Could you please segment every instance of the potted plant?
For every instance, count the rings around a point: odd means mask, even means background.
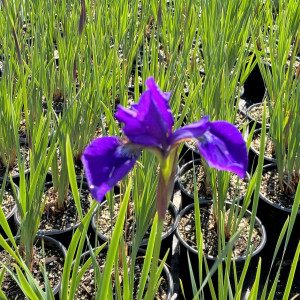
[[[132,189],[130,179],[125,189],[123,201],[120,208],[115,228],[112,234],[109,248],[104,244],[96,249],[92,249],[87,236],[88,225],[97,203],[98,202],[94,202],[92,208],[82,220],[81,224],[76,230],[72,239],[67,255],[67,260],[64,269],[62,288],[60,296],[64,299],[74,299],[75,295],[79,294],[83,297],[88,296],[89,298],[94,295],[96,299],[105,289],[111,293],[116,294],[120,297],[126,299],[132,299],[131,295],[135,292],[139,299],[144,296],[147,291],[147,285],[145,285],[150,266],[152,253],[139,252],[131,251],[127,253],[124,241],[121,237],[123,224],[125,217],[130,193]],[[163,265],[166,255],[157,271],[157,276],[155,280],[155,292],[158,286],[157,285],[161,280],[161,272],[168,274],[168,270]],[[151,233],[150,242],[152,248],[155,241],[155,231]],[[172,294],[172,280],[170,277],[170,288],[167,294],[169,298]],[[89,250],[82,255],[84,245],[88,245]],[[139,265],[140,275],[136,273],[135,265]],[[142,267],[138,262],[143,257],[144,263]],[[89,283],[86,282],[86,274],[87,270],[89,275]],[[75,172],[70,172],[70,178],[75,178]],[[71,187],[77,190],[75,182],[70,180],[75,184]],[[136,289],[138,277],[139,279],[138,290]],[[82,284],[86,286],[82,292]],[[91,274],[93,274],[93,280],[91,280]],[[112,279],[113,285],[109,284]],[[154,222],[154,226],[158,223]]]
[[[105,268],[106,255],[108,246],[103,247],[104,243],[101,247],[93,250],[95,258],[91,256],[90,250],[83,253],[80,259],[80,268],[79,268],[75,278],[78,285],[76,289],[75,295],[81,299],[89,299],[97,294],[98,287],[100,280],[96,280],[98,275]],[[127,280],[124,280],[125,274],[129,269],[134,271],[134,282],[132,286],[129,281],[130,288],[133,287],[133,291],[132,293],[133,299],[137,298],[138,294],[145,296],[146,288],[144,294],[140,292],[138,286],[141,279],[143,265],[145,258],[145,250],[141,249],[140,248],[134,260],[129,254],[127,257],[128,270],[124,270],[122,264],[122,259],[119,260],[118,274],[113,274],[112,287],[113,285],[113,293],[116,297],[119,287],[121,294],[123,290],[123,298],[126,295],[124,285]],[[161,271],[161,275],[158,282],[158,286],[155,297],[161,299],[172,300],[174,285],[172,277],[166,263]],[[119,275],[120,282],[114,279]],[[94,280],[91,280],[91,273],[94,276]],[[94,258],[96,261],[96,266],[94,263]],[[131,266],[134,262],[134,267]],[[133,278],[128,275],[130,279]]]
[[[226,243],[226,246],[230,245],[229,253],[222,260],[223,270],[227,271],[221,274],[224,278],[228,275],[233,286],[235,275],[238,281],[243,280],[242,272],[250,272],[257,267],[258,257],[262,254],[267,238],[266,231],[260,220],[256,216],[253,230],[250,237],[249,234],[251,216],[251,212],[239,206],[232,207],[231,203],[226,202],[225,215],[223,220],[222,228],[219,227],[213,217],[213,200],[204,200],[199,203],[199,208],[195,208],[193,203],[188,205],[180,212],[178,225],[176,233],[180,243],[180,277],[183,283],[185,293],[187,297],[192,297],[191,280],[192,273],[197,283],[201,282],[205,277],[221,255],[220,248],[220,243]],[[198,250],[198,240],[200,240],[196,226],[199,226],[198,216],[200,216],[201,230],[201,239],[202,251]],[[217,290],[219,283],[216,275],[211,277],[214,284],[214,290]],[[202,270],[199,264],[199,258],[203,261]],[[204,266],[204,261],[207,262],[208,270]],[[228,232],[228,224],[232,224]],[[234,211],[232,220],[230,214]],[[238,233],[238,238],[233,234]],[[245,280],[244,285],[248,284]],[[234,236],[234,243],[232,240]]]
[[[194,185],[193,174],[195,170],[198,196],[199,201],[212,199],[213,196],[211,184],[211,176],[210,171],[205,163],[205,161],[200,159],[196,159],[183,165],[179,171],[178,178],[178,184],[181,191],[182,201],[182,207],[183,207],[194,202]],[[227,190],[226,201],[237,201],[238,199],[242,200],[243,199],[247,189],[247,183],[249,179],[249,173],[244,179],[239,179],[235,174],[231,174],[230,177],[226,177],[226,182],[223,183],[227,186]]]
[[[27,164],[27,169],[29,165],[28,158],[28,148],[24,140],[19,140],[17,132],[20,122],[22,106],[22,91],[20,85],[15,89],[4,80],[0,81],[0,106],[1,106],[0,123],[0,177],[3,177],[8,167],[9,173],[12,173],[14,179],[17,177],[19,172],[18,167],[17,153],[20,148],[20,144],[22,147],[23,157]]]
[[[59,154],[60,159],[58,159],[58,148],[56,147],[52,158],[51,167],[51,173],[52,181],[44,183],[41,198],[42,207],[41,208],[41,214],[39,218],[38,231],[39,234],[50,236],[60,241],[65,245],[68,246],[72,237],[73,232],[79,225],[82,219],[77,211],[81,210],[84,216],[89,210],[93,200],[91,195],[89,192],[87,184],[83,179],[77,178],[77,183],[80,194],[81,203],[79,207],[69,186],[70,184],[68,173],[67,154],[65,142],[61,142],[59,145]],[[15,215],[15,221],[18,226],[21,226],[22,222],[22,216],[17,212]],[[51,145],[55,143],[56,139],[53,138]],[[52,150],[51,146],[49,150],[50,152]],[[58,134],[59,130],[55,132]]]
[[[123,130],[128,138],[104,137],[94,140],[85,150],[82,158],[91,192],[97,201],[101,201],[106,193],[133,168],[143,148],[150,150],[157,156],[160,164],[156,203],[157,207],[157,212],[154,219],[151,235],[156,236],[157,242],[153,247],[148,245],[147,252],[153,252],[153,256],[147,293],[144,299],[150,299],[153,292],[155,275],[160,249],[160,242],[166,209],[172,195],[175,175],[177,167],[177,151],[181,142],[195,137],[198,141],[199,150],[210,166],[224,170],[231,170],[235,172],[241,177],[245,176],[247,167],[247,150],[241,133],[231,124],[223,121],[209,122],[208,117],[204,117],[199,121],[172,132],[174,121],[168,103],[172,93],[163,93],[156,84],[153,78],[149,78],[146,82],[148,89],[141,97],[139,103],[128,109],[118,105],[116,118],[125,124]],[[106,297],[108,290],[101,290],[101,296]],[[229,154],[225,159],[222,154],[222,150]],[[152,232],[155,228],[156,233]]]
[[[31,174],[27,181],[25,176],[24,165],[20,158],[20,154],[18,152],[18,160],[20,168],[20,186],[19,197],[16,199],[17,209],[16,213],[20,214],[21,223],[18,229],[18,237],[14,238],[1,210],[1,224],[2,228],[9,240],[7,243],[0,235],[1,246],[6,252],[10,254],[14,253],[12,262],[17,264],[16,271],[20,268],[26,272],[34,272],[40,274],[38,262],[39,259],[43,259],[42,254],[42,241],[40,245],[39,255],[35,246],[37,239],[44,239],[40,236],[37,237],[38,227],[45,203],[43,203],[42,198],[46,175],[54,154],[55,143],[53,142],[47,154],[47,147],[40,147],[48,143],[48,135],[46,134],[42,137],[39,135],[32,135],[32,139],[35,143],[30,155],[31,163]],[[47,122],[42,115],[39,124],[40,130],[44,129],[46,132],[49,128],[49,118]],[[63,262],[65,254],[65,250],[62,246],[60,253]],[[50,248],[54,249],[58,246],[58,242],[54,248],[50,244]],[[52,239],[45,238],[44,241],[48,240],[53,243]],[[20,274],[18,273],[19,280],[21,280]],[[52,283],[57,286],[57,281]],[[56,287],[56,292],[60,289]],[[46,243],[44,248],[47,249]],[[53,252],[49,255],[54,255]]]
[[[274,238],[278,237],[281,228],[287,217],[292,215],[292,208],[297,211],[298,209],[292,206],[296,200],[295,195],[299,188],[300,164],[299,148],[300,142],[300,124],[298,118],[300,111],[299,103],[300,99],[300,88],[299,79],[295,75],[296,71],[294,67],[294,63],[296,59],[296,50],[298,46],[298,40],[294,40],[293,20],[294,16],[292,12],[294,3],[292,1],[281,14],[276,22],[280,23],[284,22],[289,30],[282,31],[278,28],[268,33],[268,42],[262,43],[262,51],[256,50],[260,69],[265,82],[266,82],[267,96],[270,118],[270,124],[269,133],[272,139],[274,151],[276,156],[276,165],[265,167],[264,174],[262,180],[260,208],[261,216],[268,220],[272,228]],[[268,56],[271,64],[271,71],[265,68],[261,58]],[[299,239],[296,229],[293,234],[296,234],[292,240]],[[273,27],[273,21],[269,19],[269,26]],[[299,210],[295,221],[298,222]]]
[[[246,273],[253,253],[256,254],[262,250],[266,242],[266,233],[261,223],[256,217],[263,161],[260,157],[259,165],[249,183],[245,197],[240,207],[233,201],[226,203],[226,198],[228,187],[228,181],[229,175],[222,171],[210,170],[210,180],[213,197],[213,201],[209,203],[203,199],[199,201],[197,192],[195,166],[193,171],[194,191],[194,203],[186,207],[180,214],[181,216],[185,215],[186,219],[179,222],[179,226],[176,233],[179,237],[182,247],[182,262],[185,267],[181,274],[188,288],[184,289],[184,293],[189,293],[189,297],[195,296],[199,287],[201,292],[208,292],[214,294],[217,292],[226,293],[229,282],[233,285],[233,280],[240,280],[237,292],[241,292]],[[205,276],[211,277],[218,268],[218,281],[213,277],[206,291],[203,289],[207,279],[204,280]],[[243,238],[244,246],[239,248],[238,252],[235,250],[240,234]],[[252,203],[252,214],[246,210],[249,207],[254,189],[255,187],[255,192]],[[223,262],[223,268],[219,264],[219,268],[213,266],[216,261]],[[231,280],[226,284],[226,289],[221,292],[223,285],[227,280]],[[242,248],[245,252],[239,258],[239,252]],[[194,207],[195,214],[189,211]],[[187,279],[190,275],[191,284]],[[240,205],[240,198],[236,203]],[[185,241],[181,238],[185,234]],[[181,227],[181,234],[178,232]],[[215,238],[216,243],[212,243]],[[265,131],[265,122],[263,126]]]
[[[142,194],[136,197],[129,202],[126,221],[124,225],[124,239],[127,245],[129,252],[134,246],[134,249],[141,248],[146,249],[148,244],[151,229],[151,225],[153,221],[153,211],[155,211],[155,197],[150,197],[150,193],[142,192]],[[99,243],[108,242],[111,238],[120,206],[122,202],[122,195],[118,195],[114,197],[114,204],[112,208],[113,214],[110,213],[111,209],[110,208],[109,201],[102,202],[99,208],[100,212],[94,214],[91,224],[93,229],[97,234]],[[162,242],[160,254],[160,257],[164,257],[165,253],[170,249],[172,249],[173,235],[177,226],[177,209],[171,201],[166,213],[163,230],[161,238]],[[156,185],[150,185],[152,186],[151,190],[152,194],[156,189]],[[166,262],[171,263],[171,255],[169,255]]]

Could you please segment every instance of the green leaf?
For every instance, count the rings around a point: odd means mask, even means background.
[[[295,253],[293,261],[291,267],[288,279],[286,285],[286,286],[282,300],[288,300],[289,295],[291,290],[292,285],[296,270],[299,259],[300,249],[300,242],[299,242]]]
[[[119,240],[121,236],[126,212],[130,196],[131,186],[131,180],[130,178],[123,200],[117,220],[115,226],[110,243],[109,248],[106,259],[106,263],[101,280],[100,287],[100,299],[106,299],[108,294],[109,285],[111,278],[111,273],[113,266],[115,256],[119,248]]]
[[[86,237],[88,227],[93,213],[98,203],[94,202],[91,206],[89,211],[82,220],[80,226],[76,230],[72,237],[71,243],[70,243],[65,260],[63,271],[61,289],[61,295],[62,299],[70,299],[68,293],[74,293],[75,280],[72,280],[71,284],[70,291],[68,290],[71,271],[73,259],[76,252],[79,240],[82,236]],[[80,242],[80,247],[79,245],[76,258],[77,264],[79,264],[80,256],[82,252],[82,248],[84,243],[84,237]]]
[[[19,267],[15,264],[14,266],[16,270],[18,276],[19,282],[19,284],[25,295],[29,297],[30,299],[37,300],[39,299],[37,295],[36,295],[28,282]]]
[[[83,215],[81,206],[79,193],[77,184],[75,170],[73,160],[72,150],[71,148],[69,135],[67,135],[66,144],[67,164],[70,182],[74,199],[75,204],[81,220],[83,219]]]
[[[143,294],[148,277],[148,275],[150,268],[154,246],[156,239],[155,240],[156,235],[158,219],[158,215],[156,213],[155,215],[151,229],[150,235],[145,258],[143,266],[143,268],[139,285],[139,290],[137,299],[140,300],[142,299]]]

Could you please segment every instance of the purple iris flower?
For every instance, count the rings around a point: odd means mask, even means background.
[[[230,123],[223,121],[210,122],[208,116],[204,117],[199,121],[178,129],[172,133],[174,121],[169,104],[171,92],[166,93],[161,91],[151,76],[145,83],[148,88],[141,96],[138,103],[126,108],[119,105],[115,116],[118,121],[124,123],[123,131],[128,138],[110,137],[104,137],[93,140],[83,153],[82,160],[91,192],[97,201],[101,201],[107,192],[131,170],[143,149],[147,149],[155,153],[159,159],[163,173],[161,177],[166,181],[157,189],[168,194],[170,189],[169,182],[173,180],[177,162],[177,149],[181,143],[192,139],[196,140],[201,154],[206,160],[210,167],[234,172],[241,178],[245,176],[248,162],[246,145],[240,132]],[[171,163],[165,163],[171,158]],[[159,185],[164,180],[160,178]]]

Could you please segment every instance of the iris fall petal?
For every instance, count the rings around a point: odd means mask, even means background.
[[[216,121],[210,123],[210,129],[206,132],[199,139],[198,147],[201,154],[206,160],[210,166],[222,170],[231,171],[237,174],[241,178],[245,177],[246,172],[248,164],[247,148],[242,136],[238,129],[230,123],[223,121]]]
[[[133,167],[140,154],[141,148],[138,146],[123,140],[117,137],[104,137],[93,140],[91,143],[85,150],[82,157],[82,160],[86,174],[86,177],[92,194],[97,201],[102,201],[106,193],[113,188],[113,186],[127,174]]]

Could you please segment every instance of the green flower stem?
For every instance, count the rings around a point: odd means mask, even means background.
[[[158,221],[157,226],[156,237],[156,241],[157,241],[154,246],[153,253],[152,262],[150,272],[150,277],[148,287],[148,289],[145,300],[150,300],[154,298],[152,294],[155,288],[155,284],[156,282],[155,277],[157,269],[159,256],[161,244],[161,237],[163,230],[164,219],[159,218]]]
[[[158,186],[157,191],[157,204],[158,220],[164,220],[166,211],[170,200],[172,196],[174,185],[174,181],[178,159],[178,155],[177,151],[178,147],[174,147],[170,152],[168,156],[160,162],[160,169]]]

